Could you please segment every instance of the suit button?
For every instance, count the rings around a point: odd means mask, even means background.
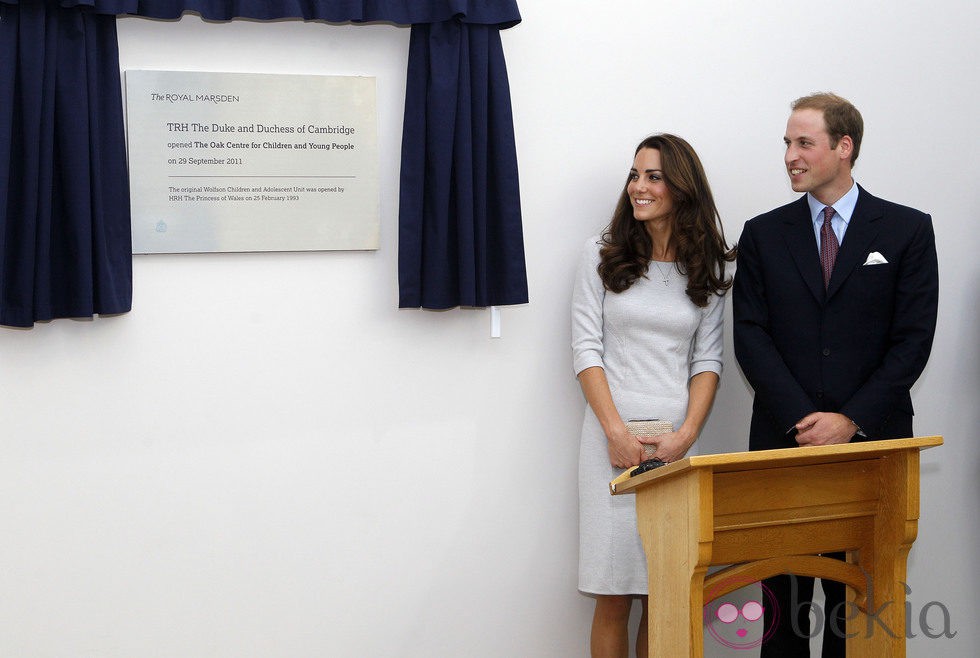
[[[831,354],[831,350],[828,348],[824,348],[822,352],[823,356],[828,356]]]

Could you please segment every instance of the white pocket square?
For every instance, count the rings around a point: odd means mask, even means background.
[[[886,264],[888,263],[887,259],[878,252],[870,252],[864,264],[865,265],[869,265]]]

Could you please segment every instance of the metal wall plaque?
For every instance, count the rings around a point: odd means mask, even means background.
[[[379,192],[375,77],[363,77],[218,73],[131,70],[126,72],[128,150],[131,181],[134,253],[348,250],[378,249],[379,236]]]

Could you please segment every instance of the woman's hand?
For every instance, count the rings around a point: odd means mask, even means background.
[[[629,432],[614,404],[603,367],[593,366],[583,370],[577,375],[586,398],[607,437],[607,445],[611,466],[618,468],[626,468],[637,465],[645,459],[643,447],[638,438]]]
[[[653,457],[669,463],[683,458],[698,438],[713,402],[719,379],[718,374],[710,370],[694,374],[689,383],[690,393],[686,418],[680,428],[675,431],[658,436],[643,439],[644,443],[656,446]]]
[[[696,439],[695,435],[681,427],[680,430],[652,437],[638,439],[646,444],[655,446],[653,457],[667,463],[673,462],[683,458]]]
[[[622,422],[616,428],[607,433],[607,444],[611,465],[617,468],[627,468],[638,465],[645,458],[643,445],[637,437],[631,434]]]

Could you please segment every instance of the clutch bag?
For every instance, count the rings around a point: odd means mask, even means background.
[[[670,421],[658,419],[633,419],[625,421],[626,426],[630,433],[638,437],[648,438],[657,436],[674,431],[673,425]],[[654,454],[656,447],[648,444],[644,444],[645,453],[648,458]]]

